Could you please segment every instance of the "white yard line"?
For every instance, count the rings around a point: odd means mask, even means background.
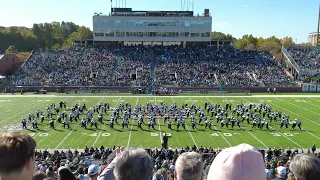
[[[311,135],[320,140],[320,137],[317,136],[307,131],[304,131]]]
[[[232,146],[230,143],[224,136],[216,127],[215,125],[213,126],[214,128],[220,135],[227,143],[231,148]],[[207,97],[205,98],[208,100],[213,104],[214,104],[213,101],[212,101]],[[191,100],[190,96],[189,99]]]
[[[282,109],[296,115],[297,116],[307,120],[314,123],[315,124],[319,125],[320,127],[320,123],[318,123],[312,120],[302,116],[294,112],[282,107],[270,102],[267,102],[270,104]]]
[[[130,143],[132,131],[132,127],[134,123],[134,119],[132,116],[132,121],[130,129],[130,132],[128,140],[127,147],[128,148]],[[136,103],[134,109],[136,107],[138,103],[138,98],[140,97],[137,97]]]
[[[308,102],[303,100],[302,103],[306,103],[307,104],[315,107],[320,108],[320,106],[312,104],[313,103]],[[301,99],[293,98],[294,99],[297,101],[299,101]]]
[[[247,132],[254,138],[258,141],[264,146],[267,148],[270,148],[266,145],[259,139],[248,130],[243,126],[242,127],[245,131],[246,129],[246,133]],[[223,98],[227,100],[227,99],[223,97]],[[207,97],[207,99],[208,99],[208,98]],[[245,99],[244,98],[244,100],[245,100]],[[247,100],[246,99],[246,101],[247,101]]]
[[[303,106],[298,106],[290,102],[282,100],[283,99],[277,98],[275,98],[281,101],[285,102],[292,105],[305,110],[315,114],[320,115],[320,113],[317,113],[308,109],[301,107]]]
[[[37,136],[42,133],[43,133],[41,129],[37,134],[33,136],[33,138]],[[64,101],[70,98],[68,97],[62,100],[63,101]],[[49,127],[47,126],[44,128],[47,129]],[[85,99],[85,98],[84,97],[84,99]]]
[[[273,103],[269,102],[267,102],[278,107],[279,108],[283,109],[289,112],[297,115],[298,116],[308,120],[317,124],[320,125],[320,124],[317,123],[309,119],[302,116],[287,109],[279,106]],[[277,130],[275,129],[271,126],[270,126],[271,128],[278,132],[278,133],[286,138],[295,144],[301,147],[302,147],[302,146],[293,141],[289,138],[281,133]],[[317,136],[311,133],[306,131],[307,133],[317,138],[318,139],[320,139],[320,137]],[[262,98],[261,100],[263,100]]]
[[[193,136],[192,135],[192,134],[189,129],[187,123],[185,124],[190,135],[194,143],[194,146],[195,144],[197,148],[198,146]],[[175,104],[175,101],[173,97],[171,97],[172,100]],[[191,98],[190,100],[192,101]]]
[[[158,117],[158,123],[159,131],[160,137],[159,135],[161,144],[163,143],[162,138],[162,136],[160,126],[160,121]],[[154,99],[155,102],[155,105],[157,105],[156,97],[154,97],[155,101]]]
[[[101,127],[101,129],[98,136],[94,142],[92,146],[93,148],[101,135],[102,132],[106,126],[106,122],[103,127],[102,129]],[[117,102],[115,106],[113,107],[115,108],[117,106],[120,101],[121,97],[120,97]],[[111,116],[113,114],[110,114],[110,118]]]
[[[302,146],[297,143],[286,136],[284,135],[280,132],[271,126],[268,126],[282,136],[286,138],[290,141],[295,144],[301,148],[304,148]]]
[[[73,128],[72,129],[64,139],[59,143],[55,149],[58,149],[59,146],[71,135],[74,130],[76,130],[79,125],[77,122],[77,125]],[[80,101],[83,101],[87,98],[84,98]],[[76,101],[78,101],[77,99]]]

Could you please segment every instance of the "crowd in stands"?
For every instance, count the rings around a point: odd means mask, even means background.
[[[152,85],[171,85],[193,87],[203,86],[208,87],[221,86],[219,85],[244,87],[249,86],[294,86],[295,82],[276,61],[269,53],[254,51],[243,51],[237,50],[230,46],[221,48],[193,46],[184,48],[180,46],[136,46],[116,47],[108,46],[83,49],[79,49],[73,48],[61,51],[41,53],[35,52],[29,60],[12,76],[8,78],[7,84],[14,85],[87,85],[110,86],[145,86]]]
[[[320,72],[320,50],[319,48],[311,47],[288,47],[287,50],[295,61],[299,66],[301,70],[301,71],[302,78],[314,75],[315,74]]]
[[[195,147],[188,147],[178,150],[170,150],[162,148],[161,150],[147,150],[139,148],[105,148],[101,145],[100,149],[86,148],[81,152],[76,150],[64,152],[57,150],[51,153],[47,150],[41,151],[35,151],[36,144],[31,136],[16,132],[4,132],[0,136],[0,179],[11,180],[28,180],[32,179],[37,180],[51,180],[58,179],[62,180],[66,179],[71,180],[75,179],[124,180],[169,180],[173,179],[178,180],[236,180],[240,179],[253,180],[268,180],[272,179],[279,180],[311,180],[320,179],[320,153],[316,153],[316,147],[312,147],[312,153],[309,149],[307,153],[297,150],[268,149],[264,157],[258,150],[247,144],[243,144],[225,149],[221,150],[214,150],[211,148]],[[90,159],[102,159],[102,163],[91,162]],[[84,159],[89,156],[93,158]]]

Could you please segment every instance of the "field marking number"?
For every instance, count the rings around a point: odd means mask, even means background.
[[[223,136],[226,136],[229,137],[233,135],[230,133],[223,133],[222,132]],[[219,136],[219,134],[218,133],[215,133],[211,134],[211,136]]]
[[[302,102],[307,103],[307,101],[303,100],[298,100],[298,99],[294,101],[298,102]]]
[[[158,136],[160,134],[156,133],[150,133],[151,136]],[[171,133],[166,133],[167,136],[171,136]],[[162,135],[164,136],[164,132]]]
[[[295,136],[291,133],[283,133],[284,136]],[[277,133],[270,133],[274,136],[278,136],[277,137],[281,136],[281,134]]]
[[[41,133],[37,136],[44,137],[48,136],[48,133]]]
[[[108,133],[102,133],[101,136],[110,136],[112,134]],[[93,133],[88,136],[93,136],[94,137],[99,135],[97,133]]]

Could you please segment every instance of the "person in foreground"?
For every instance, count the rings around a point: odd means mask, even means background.
[[[36,143],[32,137],[28,135],[23,134],[19,132],[5,132],[0,134],[0,180],[30,180],[35,170],[35,151]]]
[[[237,180],[241,179],[248,180],[266,180],[266,175],[264,163],[262,155],[258,150],[247,144],[240,144],[240,145],[233,147],[228,148],[219,153],[211,165],[208,175],[207,180]]]
[[[126,149],[122,148],[118,148],[110,155],[109,156],[114,158],[110,164],[105,168],[98,178],[98,180],[108,180],[112,179],[121,180],[150,180],[152,177],[153,164],[149,156],[145,150],[140,148],[135,149],[131,148]]]
[[[317,157],[312,154],[297,154],[299,155],[295,155],[289,166],[290,170],[293,174],[294,175],[296,180],[313,180],[320,179],[320,161]]]
[[[202,158],[200,154],[195,152],[185,152],[179,156],[176,162],[176,164],[174,172],[174,179],[177,180],[198,180],[202,179],[203,170],[203,166],[204,166]]]

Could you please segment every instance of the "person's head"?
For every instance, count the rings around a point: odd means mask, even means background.
[[[200,180],[202,176],[203,171],[203,162],[202,158],[200,154],[195,152],[185,152],[180,155],[176,161],[175,167],[174,176],[176,180]]]
[[[257,180],[266,180],[266,175],[265,168],[263,158],[260,152],[251,146],[247,144],[241,144],[234,147],[227,148],[220,152],[214,160],[210,167],[207,179],[210,180],[232,180],[236,179]]]
[[[298,154],[294,156],[294,157],[291,161],[289,167],[290,171],[292,172],[296,179],[297,180],[307,180],[320,179],[320,161],[317,157],[312,154]]]
[[[61,180],[75,180],[76,178],[70,170],[65,166],[61,166],[58,170],[58,179]]]
[[[90,179],[90,180],[94,180],[97,179],[97,178],[99,174],[99,167],[97,165],[93,164],[89,166],[88,171],[88,175]]]
[[[0,134],[0,179],[31,179],[32,176],[35,169],[35,151],[36,143],[32,137],[28,135],[23,134],[19,132],[5,132]]]
[[[34,172],[32,177],[31,180],[42,180],[48,177],[46,175],[43,171],[40,170],[38,170]]]
[[[287,177],[287,180],[295,180],[295,178],[293,174],[293,173],[290,172]]]
[[[285,167],[281,166],[280,166],[276,168],[276,176],[280,178],[285,178],[286,176],[287,171]]]
[[[54,177],[55,173],[55,172],[52,166],[50,166],[46,171],[47,178],[48,177]]]
[[[142,180],[150,180],[152,176],[153,165],[151,160],[149,156],[144,149],[140,149],[140,148],[136,149],[128,148],[116,157],[117,161],[115,165],[114,173],[115,177],[116,180],[133,180],[137,179]]]

